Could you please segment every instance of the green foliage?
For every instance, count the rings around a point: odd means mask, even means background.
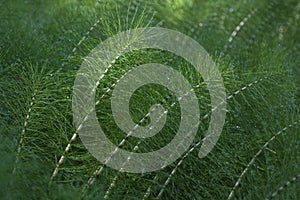
[[[300,104],[299,35],[300,5],[297,0],[214,1],[182,0],[149,1],[137,0],[130,1],[112,0],[108,1],[80,0],[51,1],[47,0],[31,1],[1,1],[0,41],[0,158],[0,199],[156,199],[259,199],[263,198],[286,199],[300,199],[300,190],[299,179],[290,179],[300,175],[300,148]],[[127,71],[138,65],[146,63],[157,63],[166,64],[177,70],[191,83],[198,97],[202,121],[192,147],[197,146],[185,154],[174,163],[159,171],[139,174],[122,173],[104,166],[88,152],[78,137],[73,123],[72,108],[72,89],[77,71],[86,55],[102,41],[117,33],[129,28],[159,26],[176,30],[188,35],[196,40],[211,54],[223,78],[227,95],[227,114],[224,129],[217,144],[207,157],[199,160],[198,151],[208,126],[211,107],[208,91],[205,84],[189,63],[171,53],[150,49],[130,52],[119,57],[113,66],[100,82],[96,96],[99,101],[96,107],[99,122],[112,142],[117,145],[124,139],[124,135],[114,122],[111,110],[110,99],[114,85]],[[132,137],[128,138],[122,148],[132,151],[138,145],[137,152],[145,152],[160,148],[169,142],[176,133],[180,117],[180,107],[174,94],[164,87],[155,84],[140,88],[132,97],[130,107],[133,120],[142,125],[147,125],[150,119],[143,119],[153,104],[161,102],[168,111],[167,122],[161,133],[152,138],[141,140]],[[289,180],[291,184],[281,189],[282,184],[286,185]]]

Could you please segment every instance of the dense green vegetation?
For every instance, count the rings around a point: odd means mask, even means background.
[[[167,199],[300,199],[300,193],[300,143],[300,53],[300,28],[300,3],[296,0],[244,0],[240,1],[156,0],[150,1],[136,0],[128,1],[116,0],[104,1],[88,0],[84,1],[76,0],[53,1],[47,0],[14,0],[0,2],[0,137],[1,142],[0,151],[0,199],[7,199]],[[104,166],[100,173],[101,164],[89,153],[78,137],[73,123],[72,108],[72,89],[77,72],[85,56],[102,41],[122,31],[134,28],[158,26],[179,31],[195,39],[209,52],[222,75],[227,95],[227,114],[223,131],[217,144],[207,157],[199,159],[198,152],[209,123],[209,117],[203,117],[211,111],[209,95],[205,84],[189,63],[171,53],[152,49],[148,49],[130,52],[119,57],[97,87],[97,99],[99,103],[96,107],[99,122],[112,142],[117,145],[125,136],[115,123],[111,112],[110,101],[114,84],[129,70],[135,66],[145,63],[162,63],[172,67],[180,72],[190,82],[197,94],[202,120],[196,137],[191,147],[196,146],[193,150],[186,153],[174,163],[159,171],[139,174],[123,173]],[[132,137],[128,138],[122,148],[132,151],[138,144],[138,152],[145,152],[160,148],[169,142],[177,131],[180,115],[178,101],[170,91],[164,87],[155,84],[142,87],[133,94],[130,105],[133,120],[138,123],[143,118],[141,125],[149,123],[149,119],[144,118],[152,105],[160,101],[168,111],[167,122],[161,133],[151,138],[142,140]]]

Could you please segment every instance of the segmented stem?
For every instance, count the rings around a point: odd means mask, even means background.
[[[13,170],[13,175],[16,171],[17,164],[19,161],[19,159],[21,151],[23,144],[23,142],[27,127],[28,123],[28,119],[29,120],[33,105],[34,104],[37,92],[37,90],[34,90],[29,107],[27,111],[26,116],[24,121],[23,126],[21,133],[21,134],[18,145],[17,152],[16,156],[15,163]]]
[[[183,156],[176,165],[168,176],[167,180],[165,182],[161,188],[158,195],[157,194],[157,198],[160,198],[162,195],[166,187],[169,183],[171,179],[171,178],[175,173],[180,165],[181,165],[183,161],[189,154],[195,150],[195,148],[199,146],[207,138],[206,136],[203,140],[196,142],[196,144],[191,147]],[[270,78],[266,76],[266,77],[260,79],[250,83],[238,90],[237,90],[230,95],[226,97],[226,101],[229,100],[243,91],[258,83],[263,81],[265,79]],[[207,119],[210,113],[207,113],[202,119],[202,120]],[[221,103],[214,108],[212,108],[212,110],[217,109],[215,108],[225,103],[225,101],[222,101]]]
[[[299,122],[300,124],[300,119],[299,121],[295,121],[295,122],[285,127],[281,130],[279,131],[268,140],[257,152],[247,165],[245,169],[242,172],[238,178],[238,179],[234,185],[234,186],[230,192],[230,193],[227,199],[229,199],[228,200],[233,198],[234,193],[236,189],[239,185],[242,179],[255,161],[256,159],[269,144],[271,142],[278,136],[282,133],[284,132],[293,126],[298,125]]]
[[[284,183],[284,184],[278,187],[275,192],[272,192],[270,196],[265,199],[266,200],[270,200],[277,196],[280,192],[289,186],[294,183],[299,179],[300,179],[300,174],[298,174],[292,178]]]
[[[94,108],[92,108],[89,112],[84,118],[83,120],[78,126],[75,132],[72,136],[67,145],[55,168],[52,174],[51,179],[52,180],[55,178],[58,173],[59,168],[62,164],[65,158],[66,153],[70,150],[71,144],[72,143],[74,142],[77,137],[78,133],[87,119],[89,114],[94,111]],[[126,45],[118,55],[112,60],[104,71],[99,78],[96,83],[94,88],[96,88],[99,86],[100,82],[104,77],[107,73],[110,68],[111,68],[118,58],[122,55],[123,51],[127,49],[128,47],[128,45]],[[123,76],[108,88],[96,103],[97,106],[100,102],[111,90],[125,75],[125,73]]]

